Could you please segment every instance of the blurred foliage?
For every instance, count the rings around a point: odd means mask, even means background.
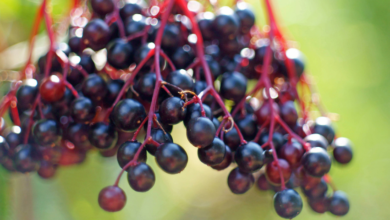
[[[330,112],[338,112],[342,119],[336,123],[338,133],[351,139],[355,144],[355,157],[353,163],[345,167],[334,165],[331,174],[338,188],[348,193],[351,203],[350,213],[342,219],[390,219],[390,213],[386,208],[390,200],[387,191],[390,181],[390,177],[386,171],[390,164],[390,135],[390,118],[389,114],[390,104],[390,80],[388,56],[390,49],[390,2],[386,0],[274,0],[280,21],[287,32],[290,39],[294,39],[307,57],[308,69],[314,80],[325,105]],[[124,175],[120,184],[127,194],[128,201],[124,210],[118,213],[106,213],[98,208],[97,196],[100,189],[113,182],[119,170],[115,158],[103,159],[95,153],[89,156],[85,164],[75,167],[61,169],[55,180],[47,181],[39,179],[36,175],[32,175],[33,201],[34,219],[45,220],[82,220],[91,219],[100,220],[139,219],[225,219],[279,219],[273,209],[271,192],[260,192],[254,187],[245,195],[233,195],[227,187],[226,180],[229,170],[217,172],[200,163],[196,154],[196,149],[187,142],[184,131],[180,126],[175,126],[173,135],[174,139],[188,151],[189,163],[186,169],[179,175],[169,175],[159,170],[151,155],[148,161],[154,169],[157,180],[153,189],[146,193],[137,193],[131,190]],[[13,44],[27,40],[39,0],[0,0],[0,51]],[[0,170],[0,219],[14,219],[17,210],[11,196],[18,192],[15,177],[10,177],[4,170]],[[61,0],[52,0],[54,19],[58,21],[67,10],[69,1]],[[331,214],[317,215],[305,207],[298,219],[336,219]],[[259,15],[263,15],[262,2],[251,0],[253,6]],[[265,24],[264,19],[259,19],[258,24]]]

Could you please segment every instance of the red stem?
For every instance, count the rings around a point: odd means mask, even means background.
[[[172,8],[174,4],[175,0],[169,0],[168,5],[162,16],[161,25],[157,33],[156,39],[155,41],[154,58],[156,77],[156,81],[152,99],[150,108],[148,114],[148,123],[146,135],[145,140],[137,151],[132,160],[123,168],[118,176],[114,186],[117,186],[121,177],[123,173],[127,168],[136,164],[139,156],[146,143],[152,140],[151,135],[151,130],[153,122],[153,118],[157,103],[157,101],[161,85],[162,85],[162,80],[160,66],[160,61],[161,43],[163,32],[167,22]],[[146,62],[148,60],[148,56],[142,61]],[[118,95],[119,98],[122,95]],[[133,78],[134,73],[131,77]]]
[[[32,54],[34,46],[34,43],[37,32],[38,32],[40,23],[42,19],[42,16],[46,7],[46,0],[43,0],[40,6],[37,11],[34,22],[30,37],[29,42],[28,54],[28,58],[26,63],[24,67],[21,72],[21,79],[27,78],[26,77],[26,72],[29,67],[31,63],[32,58]]]
[[[173,63],[171,59],[163,52],[163,49],[162,51],[161,49],[160,54],[168,63],[172,70],[173,72],[174,70],[175,72],[176,68]]]
[[[44,18],[48,36],[50,41],[49,50],[46,58],[45,73],[45,78],[49,76],[51,68],[51,61],[53,57],[55,48],[55,40],[54,33],[52,27],[52,20],[51,15],[47,12],[47,8],[45,3],[45,8],[43,11]]]
[[[16,97],[13,97],[10,102],[11,112],[13,118],[14,124],[20,127],[20,119],[19,114],[17,108],[17,101]]]
[[[116,23],[117,21],[119,31],[121,38],[125,39],[126,37],[125,31],[124,29],[124,25],[122,20],[120,16],[119,10],[119,6],[118,8],[120,1],[118,0],[116,0],[115,3],[114,11],[116,19]]]
[[[72,93],[75,97],[75,98],[79,98],[79,95],[77,91],[68,81],[64,80],[63,81],[65,85]]]
[[[146,116],[145,118],[140,125],[136,131],[133,135],[133,139],[132,137],[131,141],[135,141],[139,133],[142,129],[148,118]]]

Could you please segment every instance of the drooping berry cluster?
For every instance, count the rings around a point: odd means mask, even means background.
[[[105,157],[116,156],[119,165],[122,169],[114,185],[106,187],[100,192],[98,202],[105,211],[120,211],[126,203],[126,196],[117,184],[125,171],[131,188],[143,193],[153,187],[156,177],[146,159],[154,157],[160,168],[167,173],[176,174],[184,170],[188,161],[188,156],[184,148],[175,143],[171,133],[173,126],[183,122],[189,142],[198,149],[198,160],[216,170],[232,169],[227,178],[228,186],[234,194],[246,193],[256,181],[259,190],[272,190],[276,192],[274,199],[275,210],[281,217],[290,219],[298,215],[302,208],[302,198],[294,189],[300,187],[313,211],[320,213],[328,211],[341,217],[349,211],[349,203],[345,194],[337,190],[328,173],[331,167],[332,159],[327,152],[332,152],[334,161],[343,164],[349,163],[352,158],[351,142],[347,138],[336,137],[334,128],[318,100],[305,100],[297,92],[298,85],[313,91],[305,73],[305,64],[301,52],[294,48],[290,48],[279,29],[269,0],[265,0],[269,21],[269,30],[263,32],[255,26],[255,15],[248,3],[236,2],[234,8],[222,7],[210,3],[215,12],[206,11],[198,1],[174,0],[126,3],[120,7],[120,2],[113,0],[91,0],[87,2],[91,10],[76,0],[72,9],[68,43],[56,44],[50,16],[46,10],[47,2],[43,0],[33,30],[32,45],[41,17],[44,18],[50,41],[50,51],[39,59],[37,71],[31,63],[31,46],[29,59],[21,74],[21,81],[13,82],[10,90],[1,103],[1,115],[8,111],[14,126],[6,128],[2,119],[0,142],[0,162],[8,171],[29,172],[37,171],[42,178],[52,178],[58,167],[81,163],[85,158],[88,151],[97,150]],[[310,104],[316,105],[323,115],[312,121],[309,117]]]

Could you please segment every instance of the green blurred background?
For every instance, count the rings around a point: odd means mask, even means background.
[[[324,103],[329,111],[339,113],[341,117],[336,124],[339,135],[349,137],[355,143],[355,158],[349,166],[343,167],[334,165],[331,174],[338,188],[349,194],[351,205],[350,213],[342,219],[390,219],[390,213],[387,206],[390,202],[389,194],[390,177],[387,172],[390,162],[390,95],[390,63],[389,59],[390,43],[390,0],[273,0],[279,17],[290,38],[295,40],[307,57],[308,69],[315,81]],[[95,154],[89,155],[86,162],[80,166],[60,169],[56,179],[47,181],[39,179],[36,175],[25,176],[19,175],[12,176],[0,168],[0,220],[11,220],[33,219],[38,220],[66,220],[173,219],[280,219],[273,210],[272,192],[260,192],[254,187],[244,195],[234,195],[229,191],[226,181],[229,170],[216,172],[197,160],[196,149],[187,142],[183,129],[179,126],[174,128],[173,134],[174,140],[184,147],[190,156],[187,168],[179,175],[168,175],[157,168],[154,160],[150,156],[148,162],[154,169],[157,178],[155,186],[148,193],[137,193],[131,190],[127,183],[126,178],[122,179],[120,186],[126,191],[128,202],[123,211],[113,214],[102,211],[97,205],[97,196],[101,188],[113,183],[116,175],[120,171],[115,159],[104,159]],[[24,61],[26,44],[39,0],[0,0],[0,69],[14,68]],[[58,20],[67,12],[69,1],[63,0],[52,0],[54,19]],[[317,215],[305,207],[297,219],[336,219],[331,214]],[[251,1],[258,14],[263,15],[261,1]],[[38,46],[45,48],[47,41],[45,37],[40,37]],[[265,24],[260,15],[259,24]]]

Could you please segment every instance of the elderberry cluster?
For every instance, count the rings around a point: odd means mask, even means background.
[[[120,211],[126,203],[126,195],[117,185],[123,172],[127,172],[128,183],[133,190],[144,193],[154,186],[156,179],[155,173],[147,163],[147,158],[154,158],[161,169],[170,174],[177,174],[184,170],[189,159],[185,149],[189,147],[176,144],[171,134],[173,126],[183,123],[189,143],[198,148],[198,160],[216,171],[231,169],[227,179],[227,184],[233,194],[242,194],[248,191],[256,182],[259,190],[275,190],[274,205],[276,211],[281,217],[291,219],[301,212],[303,204],[302,199],[295,189],[300,188],[314,211],[320,213],[328,211],[341,217],[349,211],[349,201],[344,193],[336,189],[328,173],[333,161],[342,164],[348,164],[352,158],[352,144],[348,139],[336,136],[331,120],[325,115],[310,121],[304,99],[298,95],[297,84],[308,85],[305,75],[305,64],[303,56],[299,50],[286,47],[279,31],[262,32],[255,25],[255,15],[249,4],[240,1],[232,8],[224,6],[213,12],[204,10],[198,1],[166,0],[161,3],[129,2],[120,6],[115,0],[89,0],[90,9],[81,6],[72,13],[68,42],[57,44],[38,60],[37,69],[32,76],[13,83],[1,106],[1,112],[7,111],[14,126],[6,128],[3,118],[0,130],[0,162],[8,171],[37,172],[43,178],[52,178],[59,167],[81,163],[85,160],[88,151],[98,150],[103,157],[115,157],[122,170],[114,185],[104,188],[99,195],[99,204],[106,211]]]

